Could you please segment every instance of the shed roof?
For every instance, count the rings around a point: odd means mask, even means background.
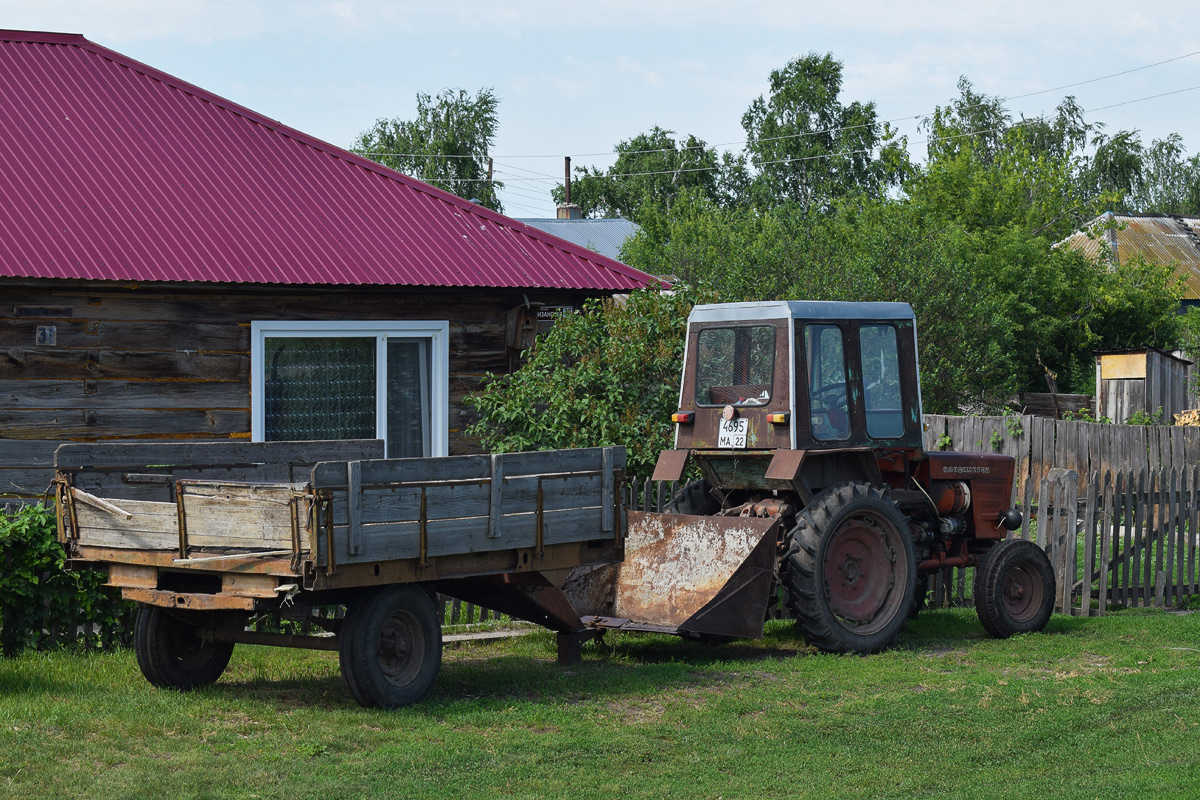
[[[653,277],[307,135],[74,34],[0,31],[0,242],[0,276],[105,280],[545,288],[622,291],[659,283]]]
[[[1107,212],[1088,223],[1083,231],[1076,232],[1060,242],[1094,259],[1099,257],[1102,248],[1111,248],[1120,263],[1141,254],[1149,262],[1173,265],[1184,284],[1183,300],[1200,300],[1200,216],[1184,216],[1117,213]]]
[[[622,218],[580,219],[536,218],[518,218],[517,220],[613,259],[620,259],[620,251],[626,240],[633,236],[641,228],[636,223]]]

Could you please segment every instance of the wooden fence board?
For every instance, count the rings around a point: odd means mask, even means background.
[[[1084,556],[1082,568],[1082,584],[1079,603],[1078,614],[1086,616],[1091,616],[1091,598],[1095,565],[1097,530],[1097,500],[1100,496],[1099,474],[1095,473],[1088,482],[1083,528],[1084,532]]]

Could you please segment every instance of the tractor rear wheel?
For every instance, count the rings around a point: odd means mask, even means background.
[[[870,653],[889,648],[908,622],[916,591],[916,568],[914,548],[906,520],[895,503],[885,497],[881,489],[865,483],[847,483],[823,491],[797,515],[797,522],[790,535],[781,571],[790,610],[808,640],[824,651]]]
[[[1032,541],[1020,539],[1011,539],[996,544],[989,549],[976,569],[974,584],[974,596],[977,613],[984,627],[990,635],[996,638],[1006,638],[1015,634],[1040,631],[1046,626],[1053,609],[1056,592],[1056,582],[1052,566],[1045,552]]]
[[[230,642],[218,642],[204,639],[200,627],[205,612],[180,612],[154,606],[143,606],[138,609],[135,623],[134,646],[138,666],[149,682],[158,687],[188,690],[213,684],[223,673],[230,660],[234,645]]]

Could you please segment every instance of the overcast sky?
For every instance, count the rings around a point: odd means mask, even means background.
[[[378,117],[412,117],[416,92],[492,87],[500,99],[495,155],[497,176],[508,183],[501,197],[510,216],[554,216],[549,190],[562,176],[564,155],[576,164],[610,165],[613,145],[657,125],[738,151],[744,138],[740,117],[754,98],[767,91],[768,73],[807,51],[830,52],[845,65],[842,102],[874,100],[881,119],[894,121],[918,157],[925,149],[915,118],[955,98],[959,76],[967,76],[981,92],[1009,98],[1014,117],[1048,114],[1068,92],[1110,131],[1139,128],[1145,142],[1178,131],[1190,153],[1200,149],[1200,32],[1193,4],[1168,1],[1144,5],[1102,0],[1087,2],[820,2],[678,0],[521,2],[514,0],[275,2],[267,0],[0,0],[0,27],[76,33],[329,142],[346,147]],[[1084,85],[1017,98],[1087,81]]]

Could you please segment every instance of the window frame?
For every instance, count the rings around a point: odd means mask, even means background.
[[[900,332],[895,324],[889,321],[864,321],[857,326],[858,340],[858,353],[860,368],[862,375],[862,400],[864,419],[864,429],[868,437],[873,440],[886,441],[898,439],[905,435],[906,406],[903,383],[903,371],[900,366],[901,362]],[[900,431],[894,435],[877,435],[871,431],[871,406],[868,401],[863,344],[864,340],[863,331],[868,328],[884,328],[892,330],[892,342],[894,346],[895,364],[897,375],[897,390],[899,403]]]
[[[769,328],[771,332],[771,343],[770,374],[766,383],[768,395],[762,402],[752,404],[747,402],[737,403],[713,402],[704,403],[699,400],[701,370],[698,358],[695,367],[695,377],[693,383],[692,402],[699,408],[720,408],[730,404],[736,408],[762,408],[769,404],[775,394],[775,376],[778,352],[778,326],[772,321],[755,321],[750,324],[725,324],[701,328],[697,331],[696,340],[697,354],[701,349],[701,337],[708,333],[723,330],[735,331],[742,329],[749,331],[758,328]]]
[[[374,338],[376,342],[376,438],[387,442],[387,343],[389,339],[427,338],[430,353],[429,390],[430,403],[429,436],[431,457],[448,456],[449,424],[449,322],[426,320],[411,321],[395,320],[363,321],[304,321],[268,320],[251,322],[251,437],[254,442],[264,441],[265,427],[265,379],[264,348],[266,338]]]

